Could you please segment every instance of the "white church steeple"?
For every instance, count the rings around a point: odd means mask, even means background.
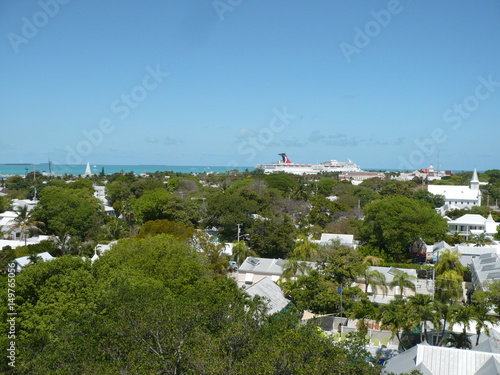
[[[475,167],[472,177],[472,178],[470,182],[470,189],[473,190],[479,190],[479,181],[477,172]]]

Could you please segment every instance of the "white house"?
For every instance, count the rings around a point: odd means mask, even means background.
[[[414,283],[416,289],[416,293],[423,294],[432,294],[432,284],[428,285],[426,280],[421,280],[417,279],[417,273],[415,269],[403,269],[391,267],[384,267],[372,266],[367,269],[370,271],[377,271],[384,275],[386,282],[387,292],[383,286],[377,286],[374,291],[369,284],[367,290],[367,295],[372,302],[383,303],[388,303],[397,296],[401,295],[401,291],[399,287],[389,288],[388,285],[394,280],[394,276],[399,272],[405,272],[413,278],[412,282]],[[363,292],[366,290],[366,284],[364,278],[360,277],[354,285],[358,286]],[[406,296],[410,296],[416,294],[409,288],[404,288],[403,295]]]
[[[258,258],[254,257],[247,257],[243,263],[240,266],[238,270],[238,278],[237,280],[240,285],[251,285],[258,282],[264,278],[268,278],[272,281],[277,281],[281,276],[283,271],[282,267],[288,262],[282,259]]]
[[[497,233],[497,228],[500,223],[494,221],[490,212],[490,214],[486,219],[482,216],[477,214],[467,214],[460,217],[454,220],[449,220],[448,223],[449,230],[451,234],[458,233],[459,235],[464,237],[464,240],[468,240],[470,236],[475,235],[485,234],[489,236],[492,236]]]
[[[35,207],[38,202],[39,201],[34,200],[24,199],[25,200],[17,199],[13,199],[12,202],[12,207],[16,210],[25,206],[27,206],[28,211],[30,211]]]
[[[413,370],[419,370],[422,374],[439,375],[495,375],[500,374],[500,352],[482,351],[482,348],[477,347],[470,350],[445,347],[432,346],[425,343],[417,345],[406,351],[394,357],[388,361],[383,371],[383,374],[393,373],[396,374],[408,373]]]
[[[320,240],[316,240],[310,241],[316,243],[317,243],[323,246],[326,245],[332,244],[332,241],[339,241],[341,245],[343,245],[356,248],[355,247],[354,236],[349,234],[340,234],[322,233],[321,236]]]
[[[23,270],[25,267],[31,263],[30,256],[22,256],[24,257],[17,258],[13,260],[13,262],[15,266],[15,270],[16,274]],[[51,256],[48,252],[45,252],[37,254],[37,257],[41,259],[43,261],[49,261],[55,259],[55,258]]]
[[[10,232],[9,227],[14,223],[14,219],[18,216],[18,213],[13,211],[6,211],[2,213],[0,213],[0,232]],[[19,232],[18,230],[17,232],[13,233],[11,233],[11,236],[13,236],[17,237]]]
[[[441,210],[442,213],[451,209],[457,208],[462,209],[469,209],[475,206],[481,206],[481,192],[478,185],[480,185],[476,169],[474,169],[473,175],[469,186],[436,185],[428,185],[428,191],[435,195],[440,195],[444,196],[445,203]]]
[[[487,290],[487,283],[500,280],[500,258],[498,254],[494,252],[490,252],[492,253],[487,253],[473,259],[470,267],[471,271],[472,282],[475,290]]]
[[[240,286],[249,286],[258,282],[264,278],[267,278],[274,282],[278,281],[281,277],[283,273],[283,268],[287,263],[289,261],[282,259],[259,258],[253,257],[247,257],[243,263],[240,266],[237,272],[237,281]],[[303,262],[310,268],[316,268],[316,263],[314,262]],[[296,276],[300,276],[304,274],[299,270]]]
[[[94,185],[94,197],[98,198],[101,202],[103,204],[105,212],[108,216],[112,216],[115,217],[116,215],[115,211],[113,207],[109,205],[109,203],[106,197],[106,191],[105,186],[100,186]]]

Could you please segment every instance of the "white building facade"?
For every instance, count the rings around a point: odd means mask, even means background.
[[[471,209],[472,207],[481,205],[481,192],[478,185],[480,185],[476,169],[474,169],[473,175],[469,186],[438,185],[428,185],[428,191],[435,195],[440,195],[444,196],[445,203],[442,211],[445,211],[456,208],[461,209]]]

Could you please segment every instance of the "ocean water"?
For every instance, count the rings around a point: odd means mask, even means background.
[[[202,166],[180,166],[158,165],[109,165],[91,164],[91,173],[96,174],[100,173],[104,167],[104,174],[111,174],[118,173],[122,171],[126,173],[131,172],[138,174],[147,172],[168,171],[180,173],[222,173],[236,169],[240,171],[253,170],[255,167],[240,167]],[[86,165],[63,165],[42,163],[40,164],[0,164],[0,176],[23,175],[34,171],[39,172],[47,172],[51,171],[59,175],[69,174],[76,175],[80,175],[85,173]]]

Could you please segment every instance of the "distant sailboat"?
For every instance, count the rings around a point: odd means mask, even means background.
[[[87,163],[84,175],[82,176],[88,177],[92,176],[92,174],[89,162],[87,162]]]

